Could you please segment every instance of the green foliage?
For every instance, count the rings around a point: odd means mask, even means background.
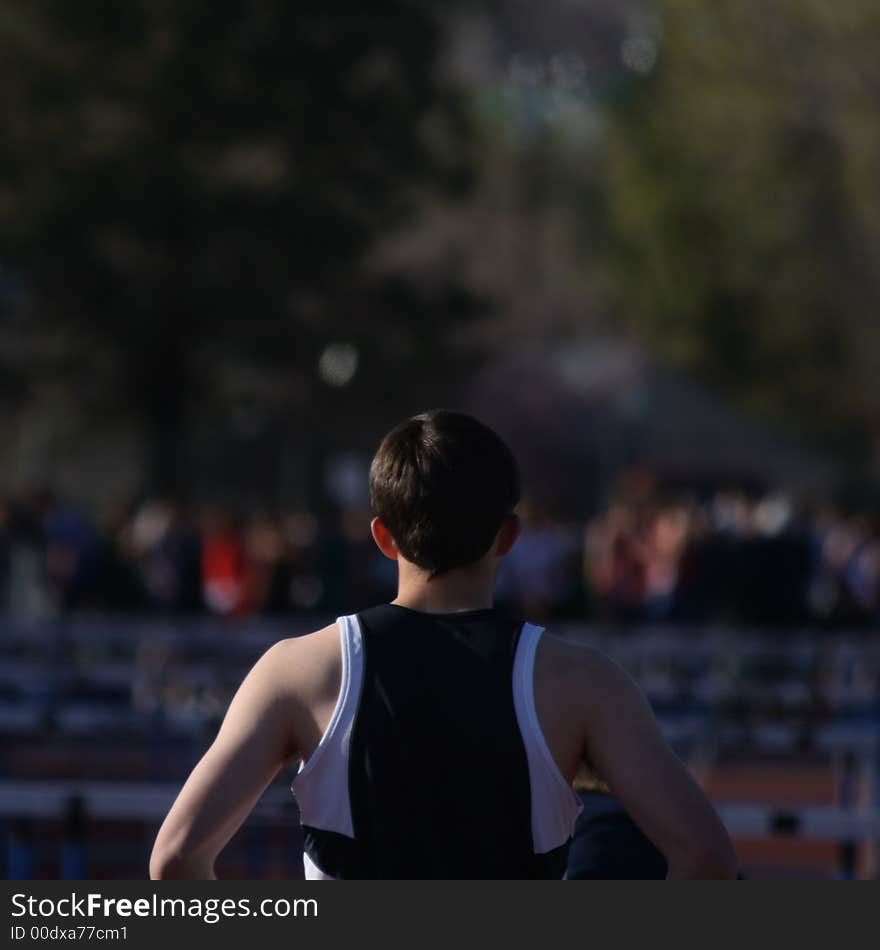
[[[868,0],[782,0],[769,4],[754,0],[665,0],[661,5],[663,27],[657,68],[613,106],[605,159],[607,244],[605,288],[616,309],[672,360],[739,397],[747,406],[819,436],[825,445],[856,459],[865,454],[880,414],[880,146],[876,104],[880,95],[880,7]]]

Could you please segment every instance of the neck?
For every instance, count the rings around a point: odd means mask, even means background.
[[[401,563],[399,572],[398,593],[393,604],[428,613],[454,613],[489,608],[493,607],[494,571],[490,577],[483,570],[456,570],[430,580],[423,571]]]

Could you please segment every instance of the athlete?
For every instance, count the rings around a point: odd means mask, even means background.
[[[306,635],[278,642],[255,664],[234,697],[216,739],[191,774],[158,832],[149,867],[153,878],[213,878],[216,858],[288,758],[302,760],[293,784],[303,823],[306,878],[561,878],[581,802],[571,786],[583,764],[598,774],[665,859],[670,878],[734,878],[738,869],[729,837],[707,798],[663,738],[645,698],[628,674],[604,655],[507,617],[493,607],[493,589],[500,560],[518,539],[520,482],[513,454],[495,433],[470,416],[438,409],[398,424],[383,440],[371,466],[372,535],[382,554],[398,562],[397,598]]]

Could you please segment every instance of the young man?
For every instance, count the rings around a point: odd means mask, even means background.
[[[708,800],[663,739],[646,700],[628,675],[603,655],[507,618],[492,608],[492,594],[499,562],[518,539],[519,476],[513,455],[496,434],[468,415],[436,410],[404,421],[384,438],[373,461],[370,477],[374,540],[384,555],[398,562],[399,584],[395,601],[345,618],[311,635],[279,641],[257,662],[234,697],[216,740],[193,771],[159,831],[150,863],[151,877],[212,878],[216,858],[288,757],[304,760],[293,784],[304,826],[306,876],[313,878],[562,878],[574,823],[582,806],[571,785],[582,763],[591,765],[666,859],[669,877],[736,877],[736,861],[729,838]]]

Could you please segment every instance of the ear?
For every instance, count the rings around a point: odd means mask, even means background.
[[[508,553],[515,543],[521,533],[522,527],[520,519],[515,513],[510,513],[504,520],[498,534],[495,555],[501,558]]]
[[[394,560],[398,560],[399,555],[398,550],[393,538],[390,533],[379,518],[373,518],[371,522],[371,531],[374,541],[381,552],[388,558]]]

